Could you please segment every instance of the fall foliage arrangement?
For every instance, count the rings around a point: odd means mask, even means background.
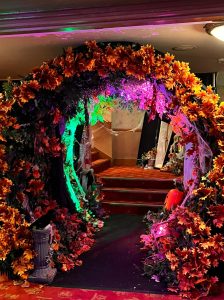
[[[90,204],[92,198],[97,198],[96,193],[86,200],[69,159],[69,132],[72,122],[75,127],[92,122],[103,121],[104,112],[116,105],[128,108],[135,104],[139,109],[149,111],[152,120],[157,112],[161,117],[164,113],[170,119],[174,132],[181,137],[183,145],[188,145],[187,154],[192,160],[192,175],[185,184],[183,201],[176,208],[159,215],[148,215],[149,232],[141,237],[148,254],[145,264],[145,271],[155,280],[167,280],[170,288],[187,297],[196,298],[209,292],[211,286],[218,280],[217,269],[224,256],[223,222],[224,200],[223,182],[224,178],[224,121],[224,103],[219,103],[219,98],[210,87],[204,89],[200,80],[191,72],[187,63],[176,61],[172,54],[158,55],[150,45],[141,46],[133,44],[127,45],[97,43],[93,41],[75,49],[70,48],[62,55],[33,70],[19,85],[9,84],[5,90],[5,96],[1,97],[0,114],[0,162],[1,166],[0,191],[0,271],[9,270],[15,275],[26,278],[33,266],[32,261],[34,256],[29,222],[45,214],[51,210],[55,212],[53,221],[54,239],[52,246],[52,263],[62,270],[66,271],[82,263],[79,259],[80,254],[90,249],[94,241],[93,234],[103,224]],[[67,168],[67,184],[70,188],[68,199],[61,202],[56,201],[55,180],[55,166],[59,167],[56,173],[63,179]],[[75,200],[71,201],[71,192]]]

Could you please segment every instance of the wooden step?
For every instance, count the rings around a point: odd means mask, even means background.
[[[119,201],[128,202],[134,202],[139,201],[148,203],[157,202],[164,202],[166,196],[169,190],[167,189],[156,189],[158,190],[150,189],[130,188],[117,188],[109,187],[111,188],[106,188],[102,187],[102,192],[104,196],[104,200],[107,201],[112,201],[121,202]]]
[[[103,171],[104,170],[105,170],[111,166],[111,162],[110,159],[98,159],[92,162],[92,167],[94,170],[94,172],[95,174]]]
[[[161,187],[164,189],[170,189],[174,188],[174,183],[172,179],[142,178],[132,178],[114,177],[110,177],[106,176],[108,177],[101,177],[100,180],[104,187],[111,187],[132,188],[136,188],[157,189],[161,189]]]

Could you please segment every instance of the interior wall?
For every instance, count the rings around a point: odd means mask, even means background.
[[[131,112],[127,110],[117,109],[111,112],[111,119],[106,118],[112,122],[98,123],[92,127],[92,148],[95,148],[107,156],[112,159],[112,165],[135,165],[136,163],[140,140],[143,121],[145,112],[143,110],[142,112],[135,109]]]
[[[111,122],[107,122],[103,123],[98,123],[95,125],[91,127],[92,135],[92,148],[96,148],[97,149],[103,154],[109,158],[113,159],[112,158],[112,136],[110,132],[111,126]]]
[[[112,112],[112,129],[114,133],[112,136],[112,157],[113,161],[112,161],[114,165],[135,165],[136,163],[139,145],[141,134],[142,125],[144,116],[144,112],[139,111],[135,108],[131,113],[127,110],[116,109],[116,110]],[[134,131],[131,130],[134,129]]]

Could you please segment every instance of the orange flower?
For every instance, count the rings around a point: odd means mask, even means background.
[[[0,203],[3,200],[5,200],[7,196],[10,192],[11,191],[11,187],[13,184],[11,180],[5,177],[4,177],[0,179]]]
[[[175,59],[174,55],[171,55],[170,53],[165,53],[164,58],[165,60],[169,65],[172,61],[173,63],[174,57]]]
[[[12,261],[8,267],[12,267],[13,273],[20,276],[21,278],[26,279],[28,275],[29,270],[33,269],[33,261],[34,253],[32,249],[32,242],[31,233],[29,229],[29,224],[21,217],[20,212],[16,209],[9,206],[5,204],[0,204],[0,220],[1,224],[0,231],[0,258],[7,267],[7,255],[13,251],[17,251],[17,255],[11,257]]]

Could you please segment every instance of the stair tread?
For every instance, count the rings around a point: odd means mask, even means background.
[[[106,191],[111,192],[123,192],[140,193],[156,193],[154,194],[161,193],[166,194],[168,193],[170,189],[153,189],[137,188],[129,188],[113,187],[103,187],[102,190],[102,192]]]
[[[98,159],[94,161],[93,160],[92,165],[94,165],[100,163],[106,162],[110,162],[110,159]]]
[[[99,152],[100,151],[92,150],[91,149],[91,154],[98,154]]]

